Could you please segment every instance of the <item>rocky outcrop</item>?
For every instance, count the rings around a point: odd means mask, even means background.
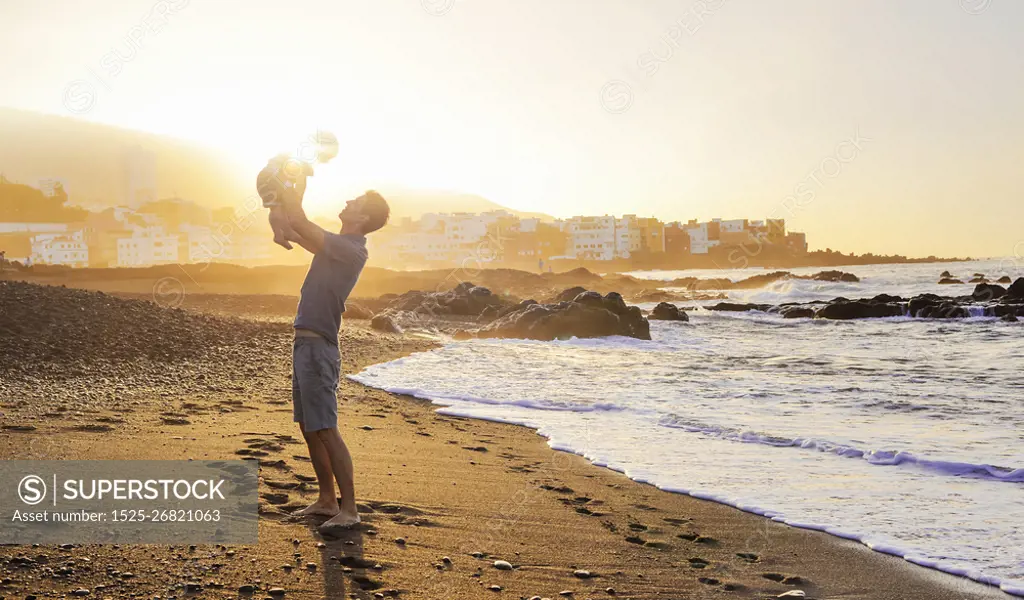
[[[1016,279],[1008,288],[1006,295],[1011,298],[1024,300],[1024,277]]]
[[[727,302],[720,302],[707,308],[708,310],[715,311],[734,312],[757,311],[767,311],[773,307],[769,304],[763,304],[745,303],[743,304]]]
[[[938,282],[938,284],[946,285],[959,284],[965,283],[961,280],[950,277],[942,277]]]
[[[689,321],[688,315],[682,310],[675,305],[667,302],[661,302],[652,310],[648,318],[652,320],[685,321]]]
[[[1008,284],[1012,282],[1012,279],[1008,276],[1004,275],[997,280],[997,283],[1002,284]]]
[[[815,309],[808,306],[792,305],[794,306],[786,306],[780,308],[779,313],[782,317],[787,319],[796,318],[813,318],[815,314]]]
[[[515,305],[513,300],[493,294],[490,289],[464,281],[451,290],[440,292],[409,291],[396,297],[388,303],[387,310],[393,312],[411,312],[419,315],[446,316],[479,317],[488,312],[495,316],[505,309]]]
[[[562,291],[552,299],[552,303],[569,302],[573,301],[579,295],[588,291],[586,288],[580,286],[576,286]]]
[[[836,270],[818,272],[809,278],[816,281],[839,282],[859,282],[860,280],[856,275]]]
[[[967,308],[948,301],[945,301],[940,303],[930,304],[922,308],[917,315],[918,318],[934,319],[955,319],[966,318],[970,315]]]
[[[352,302],[346,302],[344,316],[345,319],[370,320],[374,317],[374,312],[360,303]]]
[[[476,335],[483,338],[521,338],[543,340],[566,339],[573,337],[588,338],[618,335],[650,340],[649,323],[638,307],[626,305],[620,294],[614,292],[603,296],[596,292],[586,291],[577,295],[573,300],[551,304],[529,304],[518,307],[479,330]]]
[[[382,313],[381,314],[374,316],[371,321],[371,326],[373,329],[387,333],[394,333],[398,334],[402,333],[402,329],[397,324],[391,313]]]
[[[902,297],[885,294],[879,294],[872,298],[871,301],[873,303],[900,303],[905,301]]]
[[[908,312],[911,317],[919,317],[923,309],[940,304],[945,300],[943,298],[934,294],[922,294],[911,299],[908,303]]]
[[[972,296],[975,300],[984,301],[996,300],[1006,295],[1006,289],[999,285],[983,283],[979,283],[975,288],[972,294]]]
[[[865,319],[903,316],[930,319],[961,319],[973,316],[1000,317],[1024,317],[1024,278],[1020,278],[1011,287],[1012,291],[993,284],[978,284],[972,296],[945,297],[934,294],[922,294],[906,300],[902,297],[888,294],[880,294],[872,298],[852,300],[840,297],[827,302],[792,303],[775,306],[756,304],[720,303],[706,308],[713,311],[759,311],[777,314],[786,319],[799,318],[814,318],[840,320]],[[1021,297],[1013,296],[1020,292]]]
[[[667,302],[675,299],[676,295],[669,291],[658,289],[645,289],[634,294],[631,299],[635,302],[647,303],[648,302]]]
[[[903,316],[903,310],[900,305],[880,302],[875,302],[871,300],[859,300],[851,301],[843,298],[839,298],[821,307],[815,314],[816,318],[841,320]]]

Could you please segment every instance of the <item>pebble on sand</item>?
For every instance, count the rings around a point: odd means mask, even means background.
[[[801,590],[790,590],[775,597],[780,598],[806,598],[806,593]]]
[[[493,563],[494,568],[505,571],[510,571],[514,568],[512,564],[506,561],[498,560]]]

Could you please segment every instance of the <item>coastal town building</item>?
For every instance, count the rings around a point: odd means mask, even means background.
[[[566,254],[573,258],[588,260],[613,260],[616,256],[616,252],[620,245],[616,232],[617,219],[612,216],[577,216],[559,223],[569,235],[569,241]]]
[[[637,224],[640,230],[641,245],[640,249],[646,252],[653,253],[660,253],[666,251],[665,231],[665,226],[663,222],[655,218],[637,218]]]
[[[664,251],[671,256],[682,256],[690,254],[690,236],[684,225],[678,222],[672,222],[664,225]]]
[[[134,229],[130,237],[119,239],[117,253],[117,267],[140,267],[181,262],[179,258],[179,235],[166,233],[161,226]]]
[[[581,215],[563,219],[522,218],[504,209],[479,213],[427,213],[417,218],[401,217],[367,240],[375,264],[399,265],[410,269],[457,265],[478,268],[496,264],[516,268],[549,268],[552,261],[631,261],[651,267],[685,263],[685,257],[720,256],[764,257],[772,260],[808,252],[805,234],[787,231],[784,219],[719,219],[665,223],[656,218],[636,215]],[[38,189],[0,179],[0,199],[5,205],[5,222],[0,222],[0,248],[10,260],[27,263],[101,267],[139,267],[162,264],[223,262],[253,265],[282,260],[264,226],[262,214],[230,208],[209,209],[179,197],[150,200],[144,189],[156,180],[149,156],[129,149],[124,156],[125,195],[133,197],[131,203],[93,212],[66,204],[68,195],[60,178],[44,180]]]
[[[30,260],[36,264],[63,265],[73,267],[84,267],[89,265],[89,249],[85,241],[83,232],[79,231],[72,233],[39,233],[32,238]]]

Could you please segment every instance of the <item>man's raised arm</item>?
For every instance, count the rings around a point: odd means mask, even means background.
[[[299,197],[294,193],[286,193],[283,202],[286,214],[293,230],[300,235],[302,239],[295,242],[311,253],[315,254],[323,248],[325,233],[324,229],[309,220],[304,211]]]

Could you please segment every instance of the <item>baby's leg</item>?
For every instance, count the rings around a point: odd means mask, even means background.
[[[271,206],[269,213],[269,222],[274,235],[274,242],[279,245],[289,250],[293,249],[288,239],[294,240],[298,238],[290,226],[284,207],[280,206]]]

